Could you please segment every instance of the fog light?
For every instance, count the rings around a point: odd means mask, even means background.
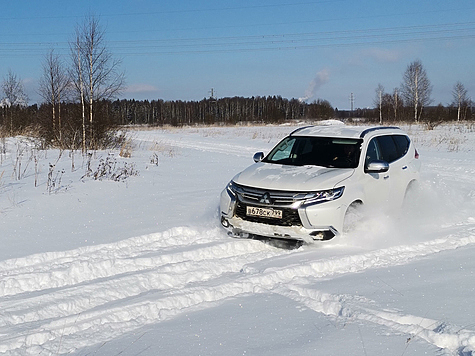
[[[332,239],[334,236],[335,238],[335,233],[331,230],[327,230],[329,231],[315,231],[309,234],[311,235],[314,240],[322,240],[324,241]]]
[[[320,232],[313,232],[310,234],[314,240],[321,240],[325,239],[325,233],[322,231],[318,231]]]
[[[221,219],[221,223],[223,227],[227,228],[229,227],[229,223],[228,220],[223,217]]]

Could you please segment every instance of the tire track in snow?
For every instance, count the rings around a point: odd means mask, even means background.
[[[309,304],[327,301],[325,312],[339,316],[343,308],[336,304],[342,296],[311,297],[311,292],[305,290],[305,284],[313,283],[322,277],[329,278],[346,273],[357,273],[368,269],[399,265],[437,253],[475,244],[475,234],[466,237],[468,229],[464,229],[459,234],[418,244],[399,246],[353,255],[317,260],[289,266],[270,268],[259,271],[248,265],[260,260],[285,253],[255,241],[228,240],[222,245],[203,246],[197,251],[184,251],[190,256],[175,264],[163,265],[155,270],[145,270],[119,274],[108,280],[95,281],[90,278],[87,283],[62,290],[45,290],[31,299],[0,301],[0,309],[7,318],[0,331],[3,336],[0,345],[0,353],[22,349],[27,354],[34,354],[41,350],[55,352],[61,339],[61,352],[70,351],[106,341],[149,324],[166,320],[191,310],[210,307],[229,298],[254,293],[273,293],[286,294],[289,298]],[[356,308],[350,305],[347,310],[362,319],[403,331],[415,336],[424,335],[426,341],[439,345],[441,339],[428,328],[420,330],[410,323],[406,325],[398,314]],[[462,336],[450,336],[450,343],[440,347],[475,347],[473,332],[465,332]],[[287,284],[298,285],[303,289],[281,290]],[[18,334],[11,332],[21,325],[20,330],[29,330]],[[228,257],[222,255],[224,245],[228,246]],[[28,306],[34,307],[37,312],[28,312]],[[71,305],[71,300],[79,300],[77,305]],[[93,300],[100,291],[98,303]],[[241,254],[231,250],[243,249]],[[239,266],[245,266],[239,273]],[[172,278],[165,278],[171,274]],[[27,327],[21,323],[28,323]]]
[[[212,152],[225,154],[242,157],[250,157],[258,150],[262,150],[263,145],[257,146],[239,145],[212,141],[203,141],[191,140],[188,136],[187,140],[181,139],[173,139],[168,136],[158,140],[155,135],[153,139],[142,138],[138,138],[139,141],[145,142],[156,143],[158,142],[162,145],[176,147],[184,149],[190,149],[208,152]]]
[[[89,319],[95,310],[103,310],[106,315],[113,305],[136,304],[135,300],[146,299],[148,294],[166,294],[191,285],[203,283],[209,280],[216,280],[225,275],[239,272],[244,264],[279,256],[290,252],[277,249],[257,241],[246,241],[230,239],[219,229],[204,231],[176,228],[168,232],[125,240],[119,243],[59,253],[48,253],[35,255],[33,259],[27,258],[4,262],[9,269],[0,279],[3,295],[0,299],[0,352],[27,350],[24,354],[38,354],[38,347],[49,340],[62,340],[64,328],[58,332],[46,326],[55,320],[61,324],[70,317],[77,319],[80,315],[86,315]],[[113,314],[122,315],[119,311],[113,310]],[[53,347],[50,352],[55,352]]]
[[[101,278],[107,278],[115,275],[135,272],[168,263],[176,263],[191,256],[203,254],[200,258],[208,258],[214,252],[206,245],[222,241],[222,231],[216,228],[205,233],[189,228],[175,228],[163,233],[152,234],[128,239],[115,243],[96,246],[91,246],[70,251],[45,253],[17,259],[0,262],[0,296],[10,296],[21,293],[53,288],[59,288]],[[173,253],[173,249],[182,249],[193,246],[190,252],[181,252]],[[196,246],[203,246],[205,253]],[[239,253],[239,249],[235,247],[234,253]],[[222,249],[231,247],[225,245]]]
[[[220,238],[217,229],[211,232],[203,233],[199,230],[186,227],[176,227],[160,233],[156,233],[134,237],[114,243],[88,246],[74,250],[42,253],[4,261],[0,261],[0,278],[17,273],[46,270],[50,270],[52,266],[59,265],[79,259],[83,256],[91,258],[98,256],[102,257],[107,254],[116,257],[126,256],[143,255],[147,250],[152,252],[158,249],[164,249],[202,244],[208,243]]]
[[[137,257],[106,265],[109,278],[102,278],[103,272],[100,268],[91,267],[86,270],[91,274],[83,279],[94,283],[81,283],[59,289],[55,286],[57,281],[48,281],[44,283],[45,279],[34,275],[25,278],[37,280],[44,290],[56,288],[46,295],[40,294],[33,297],[27,297],[19,303],[17,300],[0,302],[0,307],[5,314],[0,322],[0,326],[29,323],[48,318],[58,318],[86,311],[114,301],[135,298],[149,291],[163,291],[167,292],[197,283],[202,283],[228,273],[238,273],[242,268],[244,262],[251,263],[283,254],[283,252],[258,243],[250,244],[245,244],[239,241],[228,241],[187,251],[152,257]],[[69,270],[77,268],[73,266],[64,271],[62,281],[71,276]],[[104,267],[104,263],[98,262],[99,267]]]
[[[462,355],[471,355],[475,350],[475,331],[469,330],[453,325],[446,324],[445,322],[426,318],[419,316],[404,314],[400,312],[386,309],[383,311],[367,307],[366,304],[371,304],[374,302],[368,300],[363,302],[361,297],[356,298],[352,296],[344,295],[333,295],[316,290],[294,285],[285,286],[281,287],[276,293],[300,303],[312,310],[330,316],[342,318],[349,321],[358,320],[375,324],[391,329],[399,333],[412,336],[406,340],[408,344],[413,338],[420,338],[437,347],[448,350],[452,353],[458,352]]]

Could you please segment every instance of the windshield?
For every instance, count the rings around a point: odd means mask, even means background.
[[[362,140],[356,139],[317,137],[290,136],[282,140],[277,146],[276,145],[263,161],[269,163],[300,166],[305,165],[312,165],[333,168],[357,168],[360,155],[360,149]]]

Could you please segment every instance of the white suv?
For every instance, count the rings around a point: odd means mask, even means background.
[[[371,127],[351,126],[343,125],[311,126],[297,129],[277,144],[266,156],[261,152],[254,154],[254,164],[235,176],[223,191],[220,199],[221,225],[228,230],[230,235],[238,237],[261,236],[305,241],[328,240],[342,232],[347,222],[349,214],[357,205],[367,208],[388,209],[401,207],[408,189],[419,177],[420,164],[417,151],[408,136],[398,127]]]

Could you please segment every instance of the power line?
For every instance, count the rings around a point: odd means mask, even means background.
[[[260,52],[298,50],[308,50],[322,48],[344,48],[356,46],[375,45],[384,45],[402,43],[409,43],[433,41],[461,40],[474,39],[475,35],[468,35],[464,36],[444,36],[431,38],[421,39],[386,40],[365,42],[343,43],[316,44],[312,45],[291,45],[268,47],[261,47],[219,48],[203,48],[189,49],[177,48],[168,50],[164,49],[156,49],[144,48],[141,52],[139,48],[125,51],[114,51],[114,55],[130,56],[165,55],[176,55],[199,54],[215,53]],[[8,57],[17,56],[25,56],[30,57],[36,55],[44,55],[45,51],[49,49],[48,47],[34,49],[28,48],[22,49],[8,50],[0,49],[0,56]],[[62,48],[58,52],[59,55],[68,55],[70,50]]]
[[[358,21],[368,19],[405,17],[411,15],[422,14],[415,12],[406,12],[404,13],[397,13],[377,15],[359,16],[328,18],[304,21],[278,22],[265,23],[261,22],[257,24],[234,25],[218,26],[194,27],[167,28],[153,29],[147,28],[147,33],[170,32],[176,32],[218,29],[245,28],[248,29],[252,27],[289,26],[289,25],[308,24],[316,23],[319,24],[326,22]],[[181,13],[202,11],[204,12],[243,9],[247,9],[271,7],[299,6],[313,4],[333,3],[333,1],[319,1],[315,2],[305,2],[288,4],[257,5],[236,7],[201,9],[179,10],[173,10],[157,12],[136,13],[132,12],[131,13],[98,15],[100,17],[106,17],[111,18],[123,16],[135,16],[154,15],[172,13]],[[28,17],[10,17],[0,18],[0,21],[17,20],[39,20],[64,19],[74,18],[80,19],[84,16],[68,15],[63,16],[50,16],[42,17],[38,16]],[[12,36],[56,36],[65,34],[53,33],[20,33],[16,31],[12,33],[0,33],[0,37],[5,36],[11,37]],[[450,9],[428,10],[424,10],[423,15],[441,13],[456,12],[460,11],[469,12],[475,8],[448,8]],[[122,31],[109,32],[115,34],[128,33],[142,33],[144,30],[134,30],[129,29]],[[349,30],[350,33],[355,30]],[[336,0],[339,1],[347,1],[345,0]],[[434,27],[440,24],[435,24]]]
[[[435,25],[382,28],[351,31],[333,31],[302,33],[289,33],[268,35],[235,36],[161,39],[153,40],[121,40],[109,41],[109,48],[117,54],[126,55],[171,54],[223,52],[234,52],[305,49],[332,47],[343,47],[359,45],[390,44],[398,43],[443,40],[471,39],[475,37],[475,22],[468,22],[464,23],[451,23]],[[69,53],[69,42],[0,42],[0,54],[5,53],[17,55],[28,55],[44,53],[45,49],[55,47],[61,55]]]
[[[150,15],[154,16],[159,15],[182,14],[188,13],[211,12],[245,10],[249,10],[262,8],[262,9],[266,8],[297,7],[307,5],[319,5],[328,3],[333,4],[336,2],[345,2],[349,0],[321,0],[319,1],[308,1],[295,3],[269,4],[256,5],[238,6],[198,8],[191,9],[171,10],[154,11],[144,12],[136,12],[104,14],[99,16],[102,17],[109,18],[129,16],[139,16]],[[4,17],[0,17],[0,21],[21,20],[41,20],[64,19],[74,18],[79,19],[83,18],[85,16],[69,15],[62,15],[60,16],[26,16]]]

